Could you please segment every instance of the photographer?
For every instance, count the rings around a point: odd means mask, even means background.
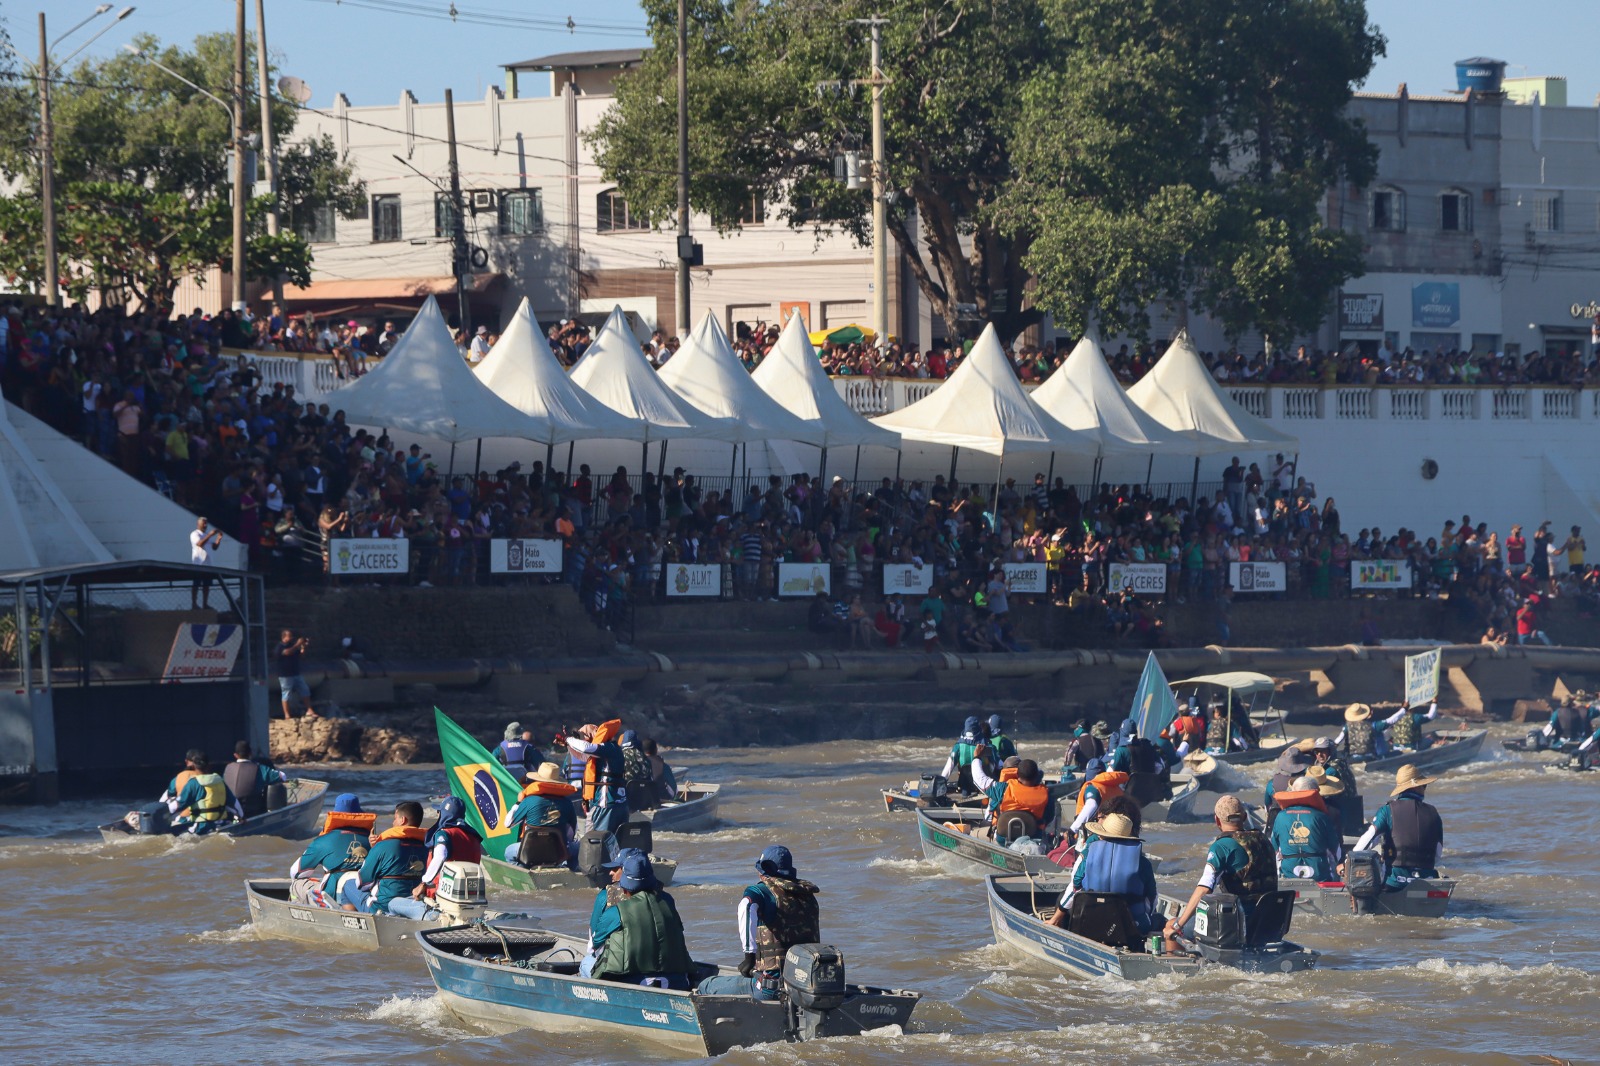
[[[293,717],[291,703],[297,699],[301,701],[307,718],[318,717],[310,705],[310,690],[302,675],[301,658],[309,646],[308,638],[296,638],[292,630],[284,629],[281,634],[280,642],[277,652],[277,672],[279,678],[284,718],[289,719]]]

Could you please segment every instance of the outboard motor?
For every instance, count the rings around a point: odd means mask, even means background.
[[[1194,913],[1193,924],[1194,939],[1203,946],[1220,949],[1239,950],[1246,945],[1246,918],[1237,896],[1227,893],[1211,892],[1202,899]]]
[[[782,971],[788,1011],[791,1037],[800,1040],[816,1039],[826,1015],[842,1006],[846,993],[844,960],[841,951],[831,946],[815,943],[792,946],[786,954]]]
[[[130,811],[126,817],[127,824],[139,835],[160,835],[167,832],[171,825],[171,815],[165,804],[156,803],[142,810]]]
[[[922,775],[920,779],[919,797],[925,806],[936,807],[948,806],[949,781],[941,775],[934,773]]]
[[[456,922],[469,923],[484,917],[487,905],[486,882],[482,867],[476,863],[451,861],[444,864],[439,875],[434,904],[444,915]]]
[[[595,888],[605,887],[610,881],[609,873],[601,864],[613,857],[618,849],[614,835],[599,831],[590,831],[584,835],[580,843],[578,855],[578,868]]]
[[[1344,884],[1352,902],[1352,912],[1369,914],[1375,912],[1378,900],[1385,888],[1385,878],[1382,857],[1377,851],[1353,851],[1345,859]]]

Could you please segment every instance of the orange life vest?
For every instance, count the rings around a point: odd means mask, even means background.
[[[393,826],[374,837],[372,841],[375,844],[384,840],[399,839],[425,845],[428,834],[426,830],[419,826],[401,825],[403,826]]]
[[[1118,771],[1106,771],[1099,774],[1088,782],[1080,790],[1077,797],[1075,815],[1082,812],[1085,802],[1086,791],[1089,785],[1093,785],[1099,794],[1101,805],[1123,793],[1123,787],[1129,779],[1129,774]]]
[[[519,795],[519,800],[534,796],[571,797],[579,791],[577,787],[565,782],[552,782],[539,780],[532,782],[522,789]]]
[[[1278,805],[1280,809],[1287,809],[1291,807],[1309,807],[1327,813],[1326,805],[1320,794],[1320,790],[1304,790],[1300,791],[1291,791],[1275,792],[1273,798],[1274,803]]]
[[[1045,823],[1049,802],[1049,787],[1043,784],[1027,785],[1014,778],[1008,782],[999,808],[1001,812],[1012,811],[1025,811],[1032,814],[1041,827]]]
[[[374,827],[377,815],[373,812],[348,812],[330,811],[325,814],[323,834],[342,829],[360,829],[368,831],[369,836]]]
[[[182,792],[189,780],[199,775],[197,771],[190,769],[185,769],[177,774],[174,780],[175,789],[172,793],[172,798],[176,799]],[[184,816],[190,810],[186,807],[177,812],[177,816]]]
[[[584,774],[583,797],[585,801],[593,801],[598,773],[599,759],[589,755],[585,760]],[[589,743],[600,745],[620,735],[622,731],[622,724],[619,718],[602,723],[598,726]]]

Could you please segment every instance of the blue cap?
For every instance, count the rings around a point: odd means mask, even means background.
[[[358,796],[352,793],[345,793],[339,795],[335,801],[334,811],[338,813],[363,813]]]
[[[1001,715],[997,714],[993,714],[988,719],[989,728],[993,731],[1000,731],[1003,726],[1003,720]]]
[[[963,731],[967,733],[975,733],[980,725],[980,719],[973,715],[965,720]]]
[[[627,848],[620,853],[622,876],[620,882],[621,887],[630,892],[648,888],[655,880],[649,858],[643,851],[633,848]]]
[[[637,746],[638,738],[636,731],[630,729],[622,732],[619,739],[620,746],[625,748]]]
[[[466,810],[464,802],[458,797],[451,795],[440,800],[435,807],[439,814],[439,826],[445,826],[463,820]]]
[[[1100,759],[1092,759],[1086,764],[1083,775],[1087,778],[1091,778],[1105,771],[1105,763]]]
[[[756,864],[756,868],[761,873],[792,880],[798,877],[789,848],[779,845],[771,845],[764,849]]]
[[[601,864],[602,869],[616,869],[622,867],[622,855],[618,848],[615,836],[608,833],[605,838],[605,857]]]

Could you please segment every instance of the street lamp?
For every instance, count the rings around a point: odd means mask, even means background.
[[[68,37],[112,8],[112,4],[99,4],[92,13],[50,43],[48,39],[45,12],[39,12],[40,58],[39,62],[40,96],[42,186],[42,226],[44,234],[44,285],[46,304],[53,307],[59,306],[58,260],[54,192],[53,130],[50,112],[51,51]],[[112,23],[105,26],[59,64],[62,68],[112,27],[135,12],[135,7],[129,6],[118,12]]]

